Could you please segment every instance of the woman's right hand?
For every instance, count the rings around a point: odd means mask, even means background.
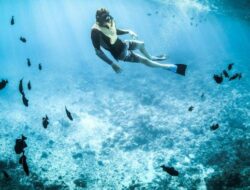
[[[122,71],[123,70],[119,67],[120,66],[114,63],[111,64],[113,70],[117,73],[121,73]]]

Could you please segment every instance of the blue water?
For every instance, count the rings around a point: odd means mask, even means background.
[[[9,83],[0,93],[0,169],[8,172],[13,180],[7,181],[0,173],[0,190],[25,189],[107,189],[155,189],[159,190],[172,189],[250,189],[250,129],[250,3],[246,0],[235,1],[161,0],[101,0],[70,1],[34,0],[19,1],[15,0],[0,0],[0,80],[8,79]],[[90,38],[90,31],[95,19],[95,11],[102,6],[108,8],[115,19],[118,27],[135,31],[140,39],[144,41],[149,52],[155,55],[165,53],[170,57],[165,63],[184,63],[188,65],[187,75],[183,77],[165,70],[148,68],[142,64],[119,62],[124,72],[117,74],[96,56]],[[19,156],[14,153],[15,139],[20,138],[23,133],[26,137],[28,146],[25,151],[30,171],[30,176],[25,176],[22,166],[18,164]],[[242,72],[242,79],[229,81],[225,78],[222,84],[216,84],[213,78],[213,74],[218,74],[233,62],[234,66],[230,74]],[[29,107],[24,106],[17,86],[22,77],[25,85],[25,90],[29,103]],[[159,168],[163,164],[173,167],[180,172],[178,177],[172,177]],[[47,114],[51,122],[46,130],[42,125],[42,118]],[[74,121],[68,120],[65,113],[65,105],[72,113]],[[210,125],[217,123],[221,126],[215,131],[210,131]],[[28,92],[26,85],[30,79],[33,89]],[[28,40],[24,45],[19,39],[20,35]],[[15,17],[15,25],[10,25],[11,16]],[[27,67],[27,57],[31,60],[31,67]],[[43,67],[42,71],[37,70],[40,62]],[[195,107],[192,112],[188,111],[189,106]],[[121,39],[130,39],[125,34]]]

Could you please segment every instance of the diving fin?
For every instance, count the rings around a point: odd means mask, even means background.
[[[177,67],[176,72],[178,74],[185,76],[185,72],[186,72],[187,65],[183,64],[176,64]]]

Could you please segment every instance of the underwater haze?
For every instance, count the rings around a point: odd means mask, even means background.
[[[80,189],[99,190],[209,190],[250,189],[250,4],[250,0],[62,0],[0,0],[0,81],[8,80],[6,87],[0,90],[0,190],[76,190]],[[157,68],[151,68],[138,63],[116,62],[124,71],[117,75],[110,66],[97,57],[90,38],[91,28],[95,21],[96,10],[102,7],[107,8],[115,20],[118,28],[129,29],[137,33],[138,39],[144,41],[146,49],[153,55],[167,54],[169,58],[161,63],[183,63],[188,65],[186,76],[181,76],[169,71]],[[23,135],[27,138],[25,152],[30,173],[27,177],[14,148],[16,141]],[[223,82],[218,84],[213,77],[221,74],[225,70],[231,76],[238,74],[235,81],[223,76]],[[29,106],[25,106],[18,88],[22,78],[23,87]],[[179,172],[179,176],[172,176],[161,168],[161,164],[172,168]],[[44,129],[42,119],[47,114],[50,124]],[[66,116],[65,107],[71,112],[73,121]],[[129,35],[122,35],[121,39],[131,39]],[[30,80],[32,89],[28,91],[27,84]],[[20,37],[25,37],[26,43],[21,42]],[[15,24],[10,24],[13,15]],[[233,62],[232,70],[227,68]],[[31,65],[26,65],[29,58]],[[104,50],[111,59],[110,53]],[[39,71],[39,63],[43,67]]]

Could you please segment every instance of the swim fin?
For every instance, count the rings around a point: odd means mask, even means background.
[[[183,64],[176,64],[177,68],[176,73],[181,75],[185,76],[185,72],[186,72],[187,65]]]

